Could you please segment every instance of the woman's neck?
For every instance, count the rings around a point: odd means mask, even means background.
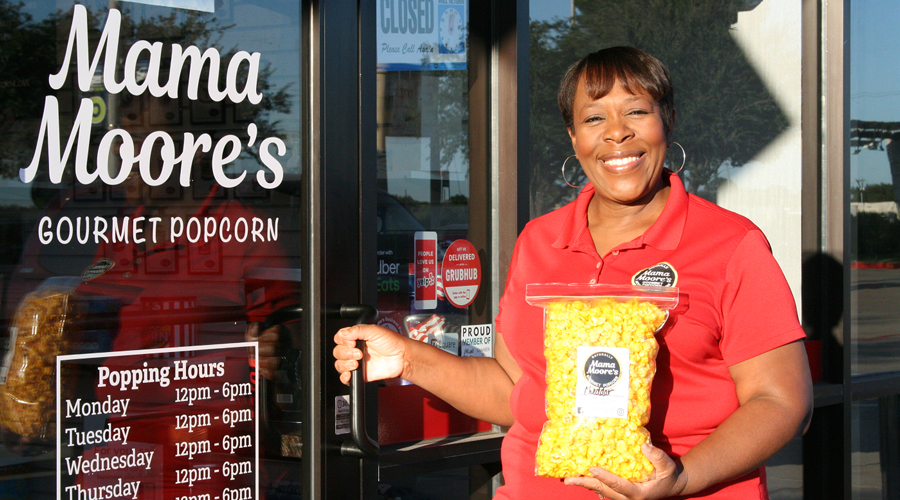
[[[658,188],[652,193],[644,201],[632,204],[623,204],[602,199],[595,194],[589,204],[587,212],[589,229],[596,249],[600,256],[604,256],[616,247],[640,236],[655,223],[665,207],[671,188],[667,182],[661,182]]]

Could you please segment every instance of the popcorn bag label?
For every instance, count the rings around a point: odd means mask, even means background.
[[[616,418],[623,419],[628,417],[628,406],[630,381],[629,352],[628,348],[611,347],[581,346],[577,348],[577,368],[576,393],[574,415],[581,417]]]

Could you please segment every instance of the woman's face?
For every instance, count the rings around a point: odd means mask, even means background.
[[[587,95],[583,77],[578,85],[573,107],[574,123],[569,132],[575,153],[585,173],[595,189],[595,196],[601,197],[601,201],[622,205],[631,205],[649,202],[662,185],[661,177],[667,146],[667,137],[659,105],[646,93],[630,94],[618,81],[607,95],[595,100]]]

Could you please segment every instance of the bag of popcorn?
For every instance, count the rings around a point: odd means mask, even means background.
[[[548,418],[543,427],[536,455],[536,475],[557,478],[591,475],[588,469],[598,466],[630,481],[639,482],[650,478],[654,468],[641,452],[641,445],[651,441],[645,426],[649,420],[651,384],[656,371],[657,342],[654,335],[666,323],[668,312],[678,304],[678,289],[673,287],[545,283],[526,285],[526,299],[529,304],[544,308],[544,350],[547,363],[546,376],[546,411]]]

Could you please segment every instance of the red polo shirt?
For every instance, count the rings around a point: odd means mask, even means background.
[[[671,193],[661,216],[642,236],[621,245],[602,257],[596,251],[587,224],[587,208],[594,191],[589,183],[573,202],[528,224],[517,241],[496,325],[523,373],[512,392],[511,405],[516,421],[504,440],[502,451],[505,486],[498,490],[498,499],[540,498],[574,500],[582,498],[596,500],[596,494],[582,488],[564,485],[561,480],[534,476],[534,454],[545,417],[545,359],[543,353],[543,309],[525,303],[525,285],[546,282],[630,284],[651,267],[672,279],[668,284],[680,288],[679,304],[657,336],[660,346],[651,397],[651,417],[648,426],[654,444],[673,456],[683,455],[717,427],[739,406],[728,367],[803,337],[792,294],[762,232],[749,220],[686,192],[679,178],[670,174]],[[768,498],[763,466],[742,478],[719,485],[691,498]]]

